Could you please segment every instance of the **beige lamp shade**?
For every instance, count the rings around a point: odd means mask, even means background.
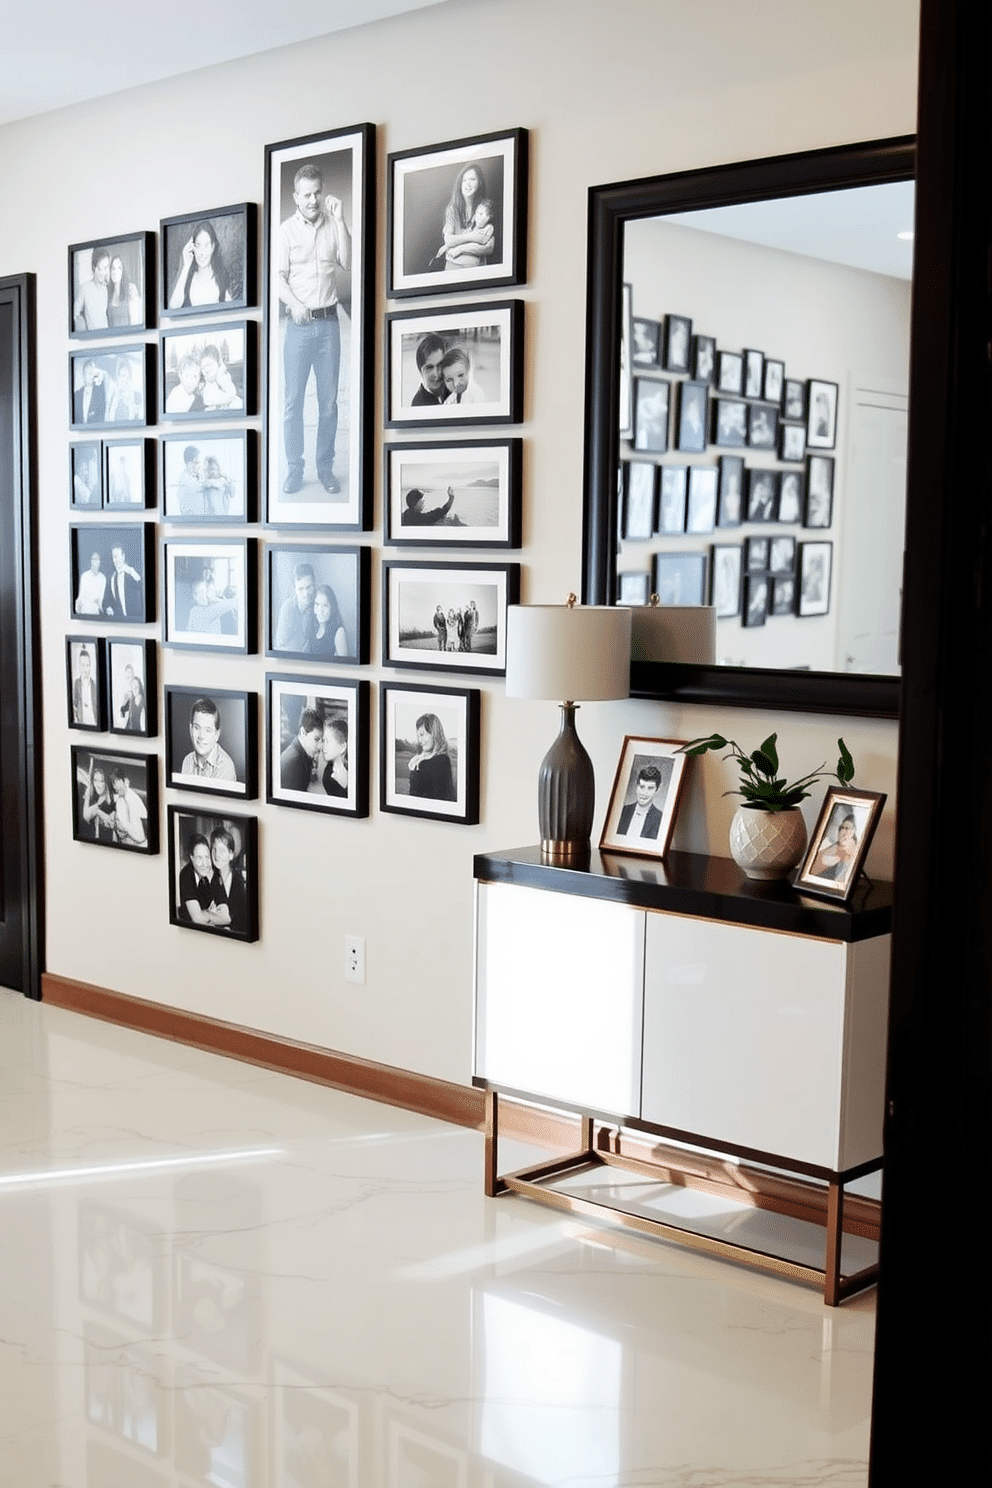
[[[551,606],[508,606],[506,692],[510,697],[559,701],[588,701],[618,699],[628,697],[631,638],[631,613],[629,608],[569,605]]]

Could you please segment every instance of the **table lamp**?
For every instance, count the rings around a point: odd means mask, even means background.
[[[631,617],[629,609],[578,605],[573,593],[565,606],[508,606],[506,692],[511,697],[560,701],[561,731],[539,767],[538,798],[542,858],[545,862],[565,864],[588,858],[594,809],[595,789],[593,765],[575,730],[576,702],[626,698],[629,694]]]

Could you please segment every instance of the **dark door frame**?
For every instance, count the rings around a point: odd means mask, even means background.
[[[12,773],[18,781],[16,804],[9,803],[18,828],[17,855],[22,918],[20,991],[37,1001],[41,995],[41,975],[44,968],[44,874],[42,792],[43,787],[39,648],[36,469],[37,457],[35,406],[36,368],[36,285],[33,273],[0,278],[0,304],[9,307],[13,322],[9,364],[0,369],[0,381],[8,387],[13,413],[9,458],[12,489],[11,527],[13,540],[15,658],[14,675],[4,680],[5,703],[12,701],[16,717],[8,734],[16,740]]]

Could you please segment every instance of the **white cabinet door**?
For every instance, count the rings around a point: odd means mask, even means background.
[[[557,1099],[589,1110],[621,1115],[636,1115],[639,1107],[645,912],[614,903],[502,884],[479,884],[478,893],[475,1073],[496,1084],[553,1101]]]

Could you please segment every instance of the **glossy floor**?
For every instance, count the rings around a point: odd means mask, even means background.
[[[646,1239],[617,1249],[607,1235],[515,1197],[483,1198],[481,1135],[0,994],[0,1484],[5,1488],[463,1488],[722,1488],[865,1484],[874,1320],[872,1292],[831,1311],[813,1290]]]

